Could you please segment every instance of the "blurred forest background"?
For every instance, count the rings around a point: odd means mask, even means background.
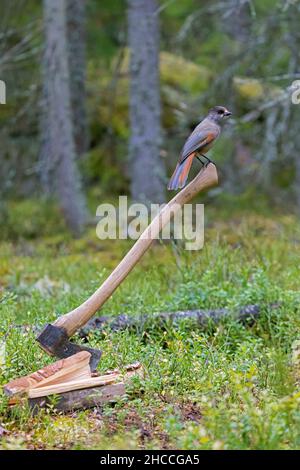
[[[225,132],[210,155],[217,162],[222,179],[221,187],[213,193],[224,201],[228,197],[242,195],[251,202],[258,198],[268,203],[300,208],[299,109],[291,100],[291,85],[300,75],[300,42],[299,21],[300,5],[297,0],[230,0],[226,1],[166,0],[66,0],[66,12],[61,1],[1,0],[0,43],[0,79],[5,81],[7,89],[7,105],[0,105],[0,159],[1,237],[18,237],[22,229],[15,219],[19,214],[32,221],[22,235],[34,236],[41,225],[34,226],[35,200],[42,206],[52,200],[62,209],[66,222],[74,233],[80,232],[94,210],[93,203],[121,194],[130,194],[136,200],[163,202],[166,197],[165,187],[185,138],[212,105],[226,105],[234,114],[234,119],[227,123]],[[23,203],[15,216],[12,208],[16,200]]]

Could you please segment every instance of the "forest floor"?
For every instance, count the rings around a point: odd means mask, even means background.
[[[247,304],[260,304],[262,312],[258,322],[245,326],[232,318],[203,330],[188,322],[170,325],[163,330],[154,323],[148,330],[91,332],[89,339],[90,345],[103,349],[100,371],[140,361],[145,369],[145,378],[137,380],[129,387],[127,395],[114,405],[106,405],[100,410],[88,410],[63,415],[50,408],[33,417],[26,405],[8,409],[5,396],[0,391],[0,449],[175,449],[300,449],[300,370],[300,224],[295,216],[286,214],[227,210],[222,213],[207,209],[204,250],[189,252],[176,247],[172,243],[156,244],[102,309],[101,315],[138,314],[201,308],[205,309],[227,307],[233,311]],[[1,385],[13,378],[31,372],[52,361],[36,345],[34,328],[41,326],[76,306],[97,288],[127,251],[132,241],[99,241],[93,228],[81,239],[73,240],[62,232],[56,235],[55,228],[51,234],[0,242],[0,353]],[[269,308],[274,302],[280,306],[275,309]]]

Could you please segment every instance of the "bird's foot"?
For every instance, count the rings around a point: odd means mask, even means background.
[[[202,164],[202,168],[206,166],[206,162],[203,162],[199,156],[196,156],[196,157],[201,164]]]
[[[200,155],[206,159],[206,161],[204,165],[206,167],[211,163],[215,165],[215,162],[208,158],[206,155],[202,154]]]

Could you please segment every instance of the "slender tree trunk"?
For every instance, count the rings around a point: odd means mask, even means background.
[[[44,98],[46,98],[45,107],[46,139],[47,161],[50,163],[56,185],[56,189],[64,216],[69,227],[77,234],[81,231],[86,220],[86,211],[84,198],[81,188],[80,179],[76,164],[76,157],[72,123],[68,52],[66,34],[66,5],[65,0],[44,0],[44,19],[46,44],[44,66]]]
[[[280,125],[281,135],[281,153],[285,156],[286,160],[294,162],[294,167],[295,175],[293,188],[298,210],[298,214],[300,214],[300,160],[299,156],[300,152],[299,115],[299,111],[300,103],[296,104],[292,102],[292,95],[286,104]],[[286,14],[286,18],[287,30],[284,37],[286,45],[287,45],[290,51],[290,57],[289,66],[287,72],[292,75],[298,73],[300,69],[300,43],[299,24],[300,6],[298,2],[294,2],[290,4]],[[299,98],[299,93],[296,94],[297,98]]]
[[[128,0],[128,26],[129,46],[131,51],[130,70],[130,116],[131,134],[129,147],[131,171],[131,191],[133,199],[147,203],[151,202],[162,203],[165,199],[165,171],[163,162],[160,156],[161,128],[160,119],[159,62],[159,42],[158,5],[156,0]]]
[[[86,107],[86,92],[85,88],[86,70],[86,36],[85,32],[86,10],[86,0],[64,0],[66,3],[66,37],[68,56],[72,121],[73,125],[73,133],[75,145],[76,156],[80,156],[87,151],[89,142],[89,137]],[[51,158],[49,150],[50,143],[49,138],[48,106],[49,100],[47,93],[48,88],[46,83],[47,81],[47,64],[44,65],[44,79],[43,94],[41,102],[41,142],[40,155],[41,179],[42,185],[47,194],[51,194],[55,192],[54,183],[54,162]]]
[[[86,92],[85,88],[86,70],[86,6],[86,0],[66,0],[67,10],[66,9],[67,21],[67,40],[69,64],[70,79],[71,102],[74,138],[76,149],[76,153],[79,157],[87,151],[89,141],[86,108]]]
[[[227,12],[223,15],[222,20],[223,29],[234,39],[242,44],[243,43],[248,43],[251,29],[251,16],[250,5],[248,0],[231,0],[231,2],[228,2],[228,8]]]

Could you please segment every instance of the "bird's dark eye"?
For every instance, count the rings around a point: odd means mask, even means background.
[[[218,114],[221,114],[219,115],[224,114],[224,111],[222,110],[218,110]]]

